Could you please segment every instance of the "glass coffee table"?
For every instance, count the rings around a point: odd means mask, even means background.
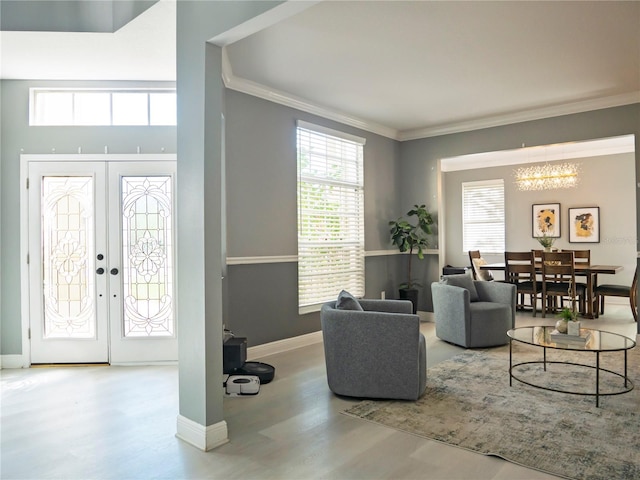
[[[510,339],[509,367],[510,387],[514,378],[518,381],[534,387],[557,392],[580,395],[596,395],[596,407],[599,407],[600,396],[617,395],[629,392],[634,388],[633,382],[627,377],[627,352],[636,346],[636,341],[622,335],[593,329],[580,329],[581,335],[589,338],[586,342],[580,343],[557,341],[552,338],[552,334],[555,330],[555,326],[530,326],[511,329],[507,333]],[[596,369],[595,392],[587,393],[547,387],[519,378],[514,372],[514,368],[529,364],[542,364],[545,372],[548,364],[555,364],[574,365],[587,368]],[[596,366],[570,362],[547,361],[547,349],[581,352],[588,352],[595,353],[596,359]],[[543,360],[513,363],[513,341],[538,347],[543,349]],[[624,372],[622,373],[600,367],[600,354],[604,352],[624,352]],[[621,378],[624,386],[618,390],[600,393],[600,372],[606,372]]]

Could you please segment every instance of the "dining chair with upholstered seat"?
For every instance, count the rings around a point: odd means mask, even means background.
[[[528,295],[534,318],[536,316],[537,306],[537,299],[542,300],[542,282],[537,280],[533,251],[526,251],[522,252],[505,252],[505,281],[516,285],[518,296],[520,300],[517,306],[518,309],[525,309],[524,299]]]
[[[596,306],[600,306],[594,310],[597,316],[604,313],[605,296],[624,297],[629,298],[632,312],[635,322],[638,323],[637,300],[638,274],[638,268],[636,267],[631,286],[612,284],[605,284],[596,286],[594,293]]]
[[[542,296],[543,300],[542,317],[545,317],[546,313],[550,306],[557,304],[553,300],[560,298],[568,298],[571,302],[571,307],[572,311],[576,311],[576,302],[579,300],[582,307],[586,304],[585,300],[587,291],[586,286],[580,283],[576,283],[574,260],[574,253],[569,251],[563,252],[542,252]],[[580,310],[584,314],[584,307]]]

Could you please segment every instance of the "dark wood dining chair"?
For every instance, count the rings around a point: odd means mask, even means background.
[[[635,322],[638,323],[637,300],[638,274],[638,268],[636,267],[631,286],[612,284],[605,284],[596,286],[594,293],[595,301],[599,309],[594,310],[597,316],[604,313],[605,296],[626,297],[630,299],[630,305]]]
[[[534,318],[536,316],[537,306],[537,300],[542,298],[542,282],[537,280],[535,268],[533,251],[526,251],[524,252],[505,252],[505,281],[516,285],[519,301],[516,307],[519,309],[525,309],[524,299],[528,295]]]
[[[579,301],[582,307],[580,312],[584,313],[584,309],[586,293],[586,288],[584,284],[576,283],[575,275],[574,256],[574,252],[542,252],[542,296],[543,300],[542,317],[545,317],[547,310],[557,305],[557,298],[567,298],[571,303],[571,307],[572,311],[576,311],[576,302]]]
[[[591,261],[590,250],[563,250],[561,251],[568,252],[574,252],[574,264],[575,266],[587,268],[591,265]],[[595,300],[595,294],[592,297],[594,303],[591,307],[591,311],[595,312],[597,309],[597,303]],[[581,276],[579,273],[577,283],[584,285],[585,289],[587,288],[588,282],[579,280]],[[597,285],[597,275],[591,273],[592,277],[592,285]],[[581,305],[580,309],[584,311],[584,305]]]

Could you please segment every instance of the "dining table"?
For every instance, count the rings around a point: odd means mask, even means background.
[[[597,314],[596,298],[594,298],[594,293],[597,286],[597,276],[600,274],[616,274],[623,270],[623,266],[617,265],[602,265],[598,264],[590,265],[574,263],[575,276],[586,277],[587,302],[586,311],[581,315],[585,318],[595,318]],[[503,262],[481,265],[479,269],[493,271],[500,271],[504,272],[506,269],[506,264]],[[536,273],[542,273],[542,263],[537,261],[534,265]]]

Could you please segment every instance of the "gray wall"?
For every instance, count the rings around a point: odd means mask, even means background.
[[[389,243],[388,221],[404,213],[398,208],[399,156],[399,142],[287,107],[231,90],[226,90],[226,104],[227,254],[231,258],[289,256],[297,256],[297,209],[296,121],[300,119],[367,138],[364,149],[365,165],[365,251],[393,250]],[[225,324],[237,335],[247,337],[250,346],[317,331],[321,328],[318,313],[299,315],[297,303],[297,264],[292,262],[231,265],[227,267],[226,289],[228,303],[225,312]],[[367,256],[366,263],[366,296],[379,298],[383,290],[389,298],[394,298],[398,280],[398,265],[402,258],[397,255]]]
[[[468,253],[462,247],[462,197],[461,186],[463,182],[494,179],[503,179],[505,187],[505,213],[506,249],[510,251],[522,251],[541,247],[532,235],[532,204],[561,203],[560,236],[553,246],[563,249],[591,249],[592,263],[624,266],[624,271],[614,276],[600,275],[598,282],[603,283],[614,283],[631,284],[636,262],[635,157],[633,153],[613,155],[584,158],[575,161],[581,163],[580,182],[576,188],[545,191],[519,191],[515,185],[513,173],[515,166],[506,166],[450,172],[444,174],[444,213],[447,219],[446,234],[447,241],[444,262],[454,265],[469,265]],[[568,208],[598,206],[600,210],[600,243],[569,243]],[[504,255],[492,255],[484,252],[483,256],[490,262],[504,262]]]
[[[527,123],[401,143],[238,92],[225,89],[226,115],[227,242],[228,257],[293,256],[297,254],[296,207],[295,120],[302,119],[365,137],[365,238],[367,251],[389,250],[387,221],[406,212],[415,203],[425,203],[438,219],[436,160],[449,156],[513,148],[525,143],[529,145],[598,138],[633,133],[640,137],[640,104]],[[108,144],[110,153],[128,153],[140,146],[143,153],[176,151],[175,127],[28,127],[28,89],[32,86],[118,86],[118,83],[4,81],[0,82],[2,97],[2,137],[0,171],[2,227],[0,231],[0,302],[1,354],[21,354],[19,271],[19,217],[15,213],[19,198],[19,153],[25,153],[76,152],[80,145],[85,153],[102,153]],[[635,198],[636,159],[626,156],[589,159],[582,186],[567,196],[543,197],[527,193],[508,201],[507,248],[534,247],[529,232],[530,204],[557,201],[562,205],[563,222],[569,206],[601,206],[601,244],[589,245],[598,263],[625,264],[625,272],[615,277],[621,281],[631,274],[637,246],[628,239],[636,237]],[[319,314],[297,315],[297,267],[295,262],[230,265],[226,279],[224,321],[237,335],[247,336],[251,346],[319,330]],[[406,268],[404,256],[384,255],[366,258],[366,296],[378,298],[383,290],[388,298],[397,298],[396,288]],[[445,263],[467,264],[459,242],[459,196],[448,182],[462,172],[447,174],[447,239]],[[431,310],[428,284],[439,275],[438,256],[432,255],[414,265],[415,276],[425,285],[419,310]],[[464,179],[510,177],[510,172],[489,170],[464,172]],[[556,245],[570,249],[566,230]],[[517,226],[514,232],[508,225],[524,222],[524,230]],[[598,188],[586,188],[598,178]],[[620,209],[618,205],[633,205],[634,209]],[[167,86],[145,83],[140,86]]]
[[[19,198],[20,194],[20,154],[48,154],[55,148],[56,153],[77,153],[79,146],[84,154],[103,153],[107,145],[111,154],[136,152],[139,145],[142,153],[159,153],[163,147],[166,153],[176,153],[176,128],[167,126],[157,127],[29,127],[28,122],[29,87],[98,87],[113,88],[126,85],[120,82],[77,82],[1,80],[0,85],[1,101],[0,164],[0,216],[2,225],[0,247],[0,299],[0,353],[6,355],[22,353],[22,345],[20,307],[20,242],[27,240],[20,238]],[[132,85],[143,87],[174,87],[173,83],[159,82],[137,82]]]
[[[640,104],[598,110],[466,132],[403,142],[401,146],[401,179],[404,190],[405,203],[412,195],[418,197],[423,196],[425,188],[434,189],[437,184],[437,159],[475,153],[517,149],[523,145],[530,146],[546,145],[566,142],[590,140],[630,134],[635,134],[635,154],[634,162],[635,172],[630,173],[630,177],[637,183],[640,160]],[[634,190],[633,206],[628,208],[628,216],[623,221],[632,222],[635,214],[635,233],[633,237],[637,238],[638,218],[638,200]],[[447,234],[447,244],[444,248],[448,255],[455,255],[462,247],[456,246],[455,239]],[[449,210],[445,211],[447,223],[455,223],[459,213]],[[562,202],[563,216],[568,205],[585,206],[596,204],[592,202],[576,204],[568,201]],[[600,244],[604,251],[618,246],[607,243]],[[464,261],[462,256],[446,257],[453,262]],[[609,230],[603,233],[611,238],[618,236]],[[623,263],[628,264],[634,260],[626,259]],[[436,274],[430,281],[438,280]],[[519,240],[514,240],[513,245],[519,244]],[[610,176],[607,170],[603,178]],[[632,247],[637,251],[637,244]],[[606,166],[611,165],[607,159]]]

